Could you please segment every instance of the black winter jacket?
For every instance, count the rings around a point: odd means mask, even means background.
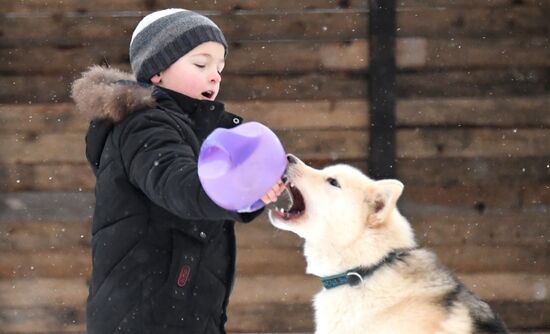
[[[224,111],[223,103],[196,100],[164,89],[138,86],[131,76],[113,69],[94,67],[74,83],[72,94],[80,111],[89,113],[92,119],[86,138],[86,155],[96,176],[96,201],[92,226],[92,274],[87,305],[87,334],[125,333],[140,334],[180,334],[225,333],[226,308],[235,270],[235,241],[233,221],[249,222],[262,211],[240,214],[222,209],[209,199],[199,183],[196,162],[201,142],[217,127],[232,127],[240,123],[241,119]]]

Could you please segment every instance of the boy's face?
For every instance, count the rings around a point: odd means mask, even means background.
[[[218,94],[220,88],[221,74],[225,64],[224,54],[225,50],[222,44],[215,42],[206,42],[196,47],[180,58],[169,67],[160,73],[160,83],[157,76],[150,79],[153,83],[188,96],[195,99],[206,100],[214,100]]]

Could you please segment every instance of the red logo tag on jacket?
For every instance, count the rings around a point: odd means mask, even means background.
[[[184,287],[187,283],[190,273],[191,268],[187,265],[185,265],[181,267],[179,275],[178,274],[177,285],[180,287]]]

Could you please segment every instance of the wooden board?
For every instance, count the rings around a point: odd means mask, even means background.
[[[500,98],[547,95],[545,68],[523,68],[481,69],[466,70],[411,72],[399,73],[397,77],[397,90],[399,98],[444,97],[483,97],[492,96]],[[219,101],[237,100],[241,101],[262,99],[267,101],[282,100],[293,100],[298,102],[323,99],[362,99],[367,97],[367,79],[362,72],[338,72],[336,73],[313,73],[286,75],[224,75]],[[0,92],[0,103],[20,104],[69,102],[69,87],[78,74],[62,76],[47,75],[25,76],[14,76],[8,75],[0,77],[0,86],[6,88]]]
[[[550,304],[545,302],[524,303],[511,301],[507,301],[505,302],[494,302],[490,304],[493,308],[506,323],[511,328],[526,329],[524,328],[543,329],[550,328],[550,318],[546,315],[550,314]]]
[[[444,247],[455,248],[467,245],[478,245],[498,247],[514,246],[537,249],[544,249],[550,229],[548,222],[548,217],[543,214],[534,214],[530,213],[493,215],[489,214],[476,216],[465,214],[461,216],[430,215],[428,212],[423,214],[409,216],[412,225],[419,241],[428,247]]]
[[[509,274],[505,273],[499,274],[484,274],[458,274],[459,279],[469,288],[484,300],[512,301],[516,302],[549,301],[548,291],[550,290],[550,280],[547,275],[539,275]]]
[[[499,246],[523,246],[527,248],[539,248],[544,246],[550,233],[550,224],[548,224],[548,218],[544,213],[530,212],[506,211],[501,208],[482,214],[467,209],[461,210],[453,210],[447,207],[441,207],[436,210],[428,207],[421,211],[410,209],[411,205],[404,204],[405,208],[400,211],[409,220],[420,243],[429,247],[433,246],[454,248],[468,245]],[[268,222],[266,215],[262,215],[251,224],[237,227],[239,247],[248,252],[256,248],[261,249],[273,249],[273,253],[264,256],[276,257],[277,252],[286,248],[300,249],[303,241],[295,234],[277,229]]]
[[[400,207],[411,214],[442,215],[452,216],[453,213],[460,212],[465,216],[475,218],[475,215],[482,216],[486,214],[496,216],[503,215],[510,212],[519,211],[522,209],[521,197],[524,189],[522,185],[506,185],[502,184],[480,185],[467,185],[459,183],[451,185],[406,185],[400,203]]]
[[[479,207],[469,201],[439,205],[422,204],[421,201],[415,202],[408,194],[399,204],[401,211],[410,221],[419,239],[427,245],[458,246],[469,244],[478,245],[522,245],[526,247],[538,247],[546,242],[545,236],[550,233],[545,213],[510,208],[505,205],[489,205],[483,212],[479,212]],[[71,221],[62,216],[63,210],[51,213],[50,218],[45,214],[35,221],[13,219],[18,216],[13,213],[11,221],[5,219],[0,225],[0,251],[14,254],[27,253],[33,256],[44,256],[44,253],[51,252],[54,256],[66,249],[86,255],[90,240],[90,223],[85,217],[85,211],[80,221]],[[283,249],[301,249],[302,239],[291,233],[274,228],[267,220],[267,215],[263,214],[251,224],[243,225],[237,224],[238,245],[243,249],[251,250],[255,248],[268,250],[273,249],[269,256],[276,256],[277,251]],[[449,188],[449,192],[457,192],[461,189]],[[441,197],[452,197],[442,193]],[[40,215],[29,213],[28,216]],[[433,193],[434,198],[439,193]],[[252,259],[254,254],[249,254]],[[465,198],[471,197],[465,194]]]
[[[49,251],[55,253],[70,250],[72,251],[66,255],[70,257],[74,251],[75,255],[87,253],[90,244],[91,232],[91,225],[84,216],[78,221],[67,221],[63,222],[63,218],[58,216],[56,220],[52,221],[45,220],[46,216],[41,220],[8,222],[4,220],[0,225],[0,252],[5,253],[11,253],[15,255],[25,253],[29,253],[34,256]]]
[[[495,273],[510,272],[514,273],[525,272],[536,274],[547,274],[550,263],[547,255],[550,249],[546,244],[539,244],[528,247],[524,245],[517,246],[503,245],[479,245],[471,244],[463,245],[452,243],[448,245],[431,245],[427,247],[435,252],[442,264],[456,272],[473,273],[482,273],[491,272]],[[240,269],[243,274],[269,273],[276,277],[285,274],[299,274],[305,271],[303,256],[297,252],[282,250],[271,250],[267,251],[261,250],[261,254],[271,254],[267,258],[260,260],[253,258],[245,258],[241,255]],[[280,266],[279,256],[287,256],[288,266]],[[239,254],[245,252],[241,248]],[[268,263],[274,263],[273,268]]]
[[[365,11],[357,10],[344,11],[338,10],[318,12],[316,11],[283,13],[279,12],[265,13],[253,13],[246,15],[231,14],[221,15],[209,15],[212,19],[222,30],[229,41],[274,39],[278,40],[293,39],[350,39],[365,36],[366,28],[366,18]],[[109,39],[126,39],[125,45],[129,44],[131,34],[135,27],[143,16],[138,12],[128,12],[113,19],[113,15],[109,12],[97,12],[92,14],[70,15],[61,14],[30,16],[6,16],[0,23],[0,29],[6,37],[0,46],[13,46],[20,43],[24,45],[34,42],[44,45],[52,44],[57,45],[79,45],[83,43]],[[43,29],[28,29],[36,25],[40,25]]]
[[[285,276],[274,280],[271,276],[263,275],[238,277],[231,302],[233,306],[254,303],[267,304],[288,303],[299,304],[308,302],[314,294],[322,289],[322,285],[317,277],[310,275],[299,275]],[[550,279],[545,275],[534,275],[503,273],[501,274],[459,274],[458,276],[462,282],[482,299],[490,301],[496,300],[500,302],[507,301],[525,302],[536,301],[549,301],[546,292],[550,287]],[[270,289],[265,289],[265,286],[270,286]]]
[[[95,185],[95,178],[88,163],[83,161],[78,163],[61,163],[57,162],[49,163],[40,163],[22,164],[18,163],[12,164],[4,164],[0,163],[0,191],[10,192],[17,191],[80,191],[93,189]]]
[[[73,132],[84,134],[88,127],[88,122],[87,118],[77,111],[73,103],[64,103],[54,104],[47,103],[45,104],[32,104],[28,105],[22,104],[0,104],[0,131],[5,134],[8,133],[14,134],[24,132],[28,133]]]
[[[444,158],[503,158],[544,157],[550,155],[550,146],[546,144],[550,141],[550,131],[537,129],[513,129],[505,130],[471,129],[408,129],[397,131],[397,158],[419,159],[439,157]],[[85,162],[83,134],[65,134],[23,135],[0,135],[0,162],[10,164],[47,164],[51,163],[80,164]],[[350,159],[365,159],[367,155],[368,132],[360,130],[320,130],[288,131],[284,130],[277,133],[287,152],[295,154],[305,160],[312,159],[330,160],[334,161]]]
[[[257,305],[229,306],[229,321],[226,327],[229,333],[269,333],[274,334],[279,333],[312,334],[314,329],[313,318],[313,311],[310,304],[295,305],[291,304],[278,304],[274,305]],[[17,334],[28,334],[32,333],[51,334],[85,334],[84,309],[80,308],[63,307],[59,308],[51,307],[37,307],[33,308],[0,310],[0,315],[3,320],[3,327],[4,333]],[[539,329],[548,326],[545,316],[549,309],[547,305],[539,303],[535,304],[511,303],[492,303],[493,306],[505,320],[510,328],[523,328],[523,330],[512,330],[511,334],[549,334],[550,332]],[[529,325],[525,325],[527,319]],[[531,327],[535,330],[527,330]]]
[[[523,0],[519,3],[514,0],[455,0],[451,1],[445,0],[400,0],[398,3],[398,8],[425,7],[437,7],[441,8],[456,7],[465,7],[474,9],[481,7],[498,7],[502,6],[506,7],[519,5],[524,6],[529,6],[542,7],[546,6],[546,2],[535,0]]]
[[[403,36],[457,37],[468,36],[522,35],[527,34],[545,36],[550,30],[546,22],[546,14],[542,8],[523,6],[514,7],[458,8],[415,8],[399,11],[397,17],[398,35]],[[345,40],[364,38],[367,34],[367,11],[363,9],[353,9],[349,10],[334,9],[321,11],[259,12],[250,12],[210,16],[218,24],[230,42],[242,40],[283,40],[294,39]],[[0,46],[30,45],[35,42],[44,45],[80,45],[84,43],[107,39],[126,39],[127,45],[132,32],[143,15],[139,12],[127,12],[114,18],[110,12],[84,13],[58,13],[42,15],[7,15],[0,23],[0,29],[5,37]],[[39,25],[42,29],[31,29]]]
[[[313,312],[310,303],[304,304],[293,304],[286,303],[282,304],[256,305],[229,305],[228,314],[229,319],[226,327],[229,332],[250,333],[268,333],[272,332],[289,333],[301,333],[305,332],[312,333],[314,329],[313,318]]]
[[[312,296],[322,288],[320,281],[317,277],[310,275],[289,275],[276,277],[261,274],[249,276],[237,276],[231,299],[231,306],[258,304],[300,304],[309,302]],[[21,279],[9,281],[0,280],[0,289],[4,298],[0,299],[0,309],[8,306],[16,308],[27,306],[56,306],[79,307],[85,304],[88,291],[87,285],[84,279],[77,278],[67,279]],[[472,275],[462,274],[458,275],[465,285],[484,300],[491,301],[506,302],[510,301],[519,302],[549,302],[548,297],[543,290],[550,288],[550,279],[545,275],[529,275],[521,273],[504,273],[502,274],[478,274]]]
[[[53,163],[79,164],[85,162],[84,144],[83,135],[79,134],[46,134],[42,135],[0,135],[0,153],[1,151],[0,161],[10,164],[20,163],[24,164]],[[336,130],[318,131],[313,130],[300,132],[288,131],[277,132],[286,150],[306,159],[325,158],[329,156],[332,160],[365,157],[368,143],[368,133],[364,131],[349,131],[345,132]],[[430,154],[427,142],[423,156]],[[49,175],[48,180],[53,181],[54,175]]]
[[[548,259],[548,253],[550,249],[547,244],[539,247],[526,248],[525,246],[473,246],[456,246],[452,247],[444,246],[435,246],[429,247],[436,253],[443,264],[454,271],[469,273],[477,273],[485,271],[494,272],[521,272],[525,271],[540,274],[547,273],[550,266],[550,259]]]
[[[231,46],[224,73],[237,73],[241,74],[260,73],[294,73],[315,71],[350,70],[366,69],[368,64],[366,40],[359,40],[349,43],[330,42],[324,43],[309,41],[264,41],[239,43]],[[5,73],[16,74],[53,74],[57,73],[81,71],[94,64],[109,64],[114,67],[128,69],[128,47],[126,43],[105,43],[99,42],[92,45],[67,48],[50,46],[38,47],[34,46],[0,49],[1,71]],[[415,51],[426,43],[408,39],[403,44],[402,66],[409,66],[415,64],[424,63],[425,50],[420,49],[417,57]],[[51,58],[48,66],[37,66],[42,58]]]
[[[550,265],[550,260],[546,255],[550,249],[545,236],[549,233],[546,215],[542,214],[511,212],[500,214],[489,213],[482,215],[444,208],[433,212],[427,210],[421,213],[411,214],[406,210],[402,211],[410,220],[420,244],[432,249],[439,255],[442,262],[454,270],[467,273],[484,272],[515,272],[546,273]],[[3,222],[0,226],[0,245],[4,256],[0,258],[0,278],[21,278],[44,277],[55,278],[86,277],[90,274],[89,223],[84,221],[80,223],[72,222],[63,223],[47,222],[14,222]],[[238,271],[241,275],[268,274],[275,276],[289,274],[302,274],[305,269],[305,261],[301,251],[302,240],[295,235],[275,228],[269,224],[264,215],[251,224],[237,227],[238,252],[237,263]]]
[[[425,65],[421,67],[432,68],[474,67],[497,67],[525,65],[542,66],[548,66],[548,59],[550,56],[550,52],[547,47],[548,42],[540,38],[528,35],[516,38],[484,37],[474,39],[460,38],[452,38],[445,40],[426,40],[426,52]],[[408,50],[403,52],[412,52],[412,47],[403,43],[402,48]]]
[[[544,214],[543,208],[550,206],[550,202],[547,193],[550,182],[526,186],[512,183],[508,184],[504,183],[499,185],[491,184],[451,184],[443,186],[436,184],[406,184],[404,195],[400,203],[402,210],[412,215],[429,215],[450,216],[458,214],[475,219],[476,217],[485,218],[485,215],[497,217],[515,213],[533,217],[537,217],[537,210]],[[6,223],[13,222],[56,222],[79,223],[90,220],[95,200],[93,192],[89,190],[72,192],[28,192],[6,193],[0,194],[0,222]],[[51,233],[58,233],[55,229]]]
[[[91,221],[95,199],[93,192],[20,192],[18,193],[0,193],[0,224],[11,222],[42,222],[40,221],[70,223],[87,221]]]
[[[8,279],[21,278],[62,278],[79,277],[86,278],[90,276],[91,272],[91,251],[87,248],[81,248],[77,249],[69,248],[65,248],[58,251],[47,251],[41,252],[37,251],[27,252],[3,252],[3,256],[0,259],[0,278]]]
[[[543,184],[539,187],[526,186],[522,194],[523,203],[528,209],[540,212],[546,212],[550,204],[550,184]],[[547,165],[547,170],[550,169],[550,162]]]
[[[224,81],[220,100],[245,100],[268,99],[275,100],[333,98],[337,96],[341,98],[354,98],[365,97],[367,84],[364,75],[339,73],[330,75],[313,74],[289,76],[269,76],[265,75],[243,76],[228,75],[224,76]],[[28,77],[22,76],[0,76],[0,86],[6,88],[0,92],[0,103],[56,103],[69,101],[69,86],[80,75],[76,73],[74,75],[64,76],[56,76],[40,75]]]
[[[83,305],[77,306],[32,306],[19,308],[17,307],[11,307],[0,308],[0,317],[2,320],[2,333],[17,334],[32,334],[36,333],[45,334],[86,334],[85,315],[85,310]]]
[[[241,277],[237,280],[229,307],[228,330],[242,333],[273,331],[288,332],[311,331],[313,327],[313,316],[310,299],[320,286],[315,278],[300,275],[274,279],[270,276]],[[3,330],[9,330],[9,333],[77,333],[83,331],[85,322],[84,309],[87,288],[82,280],[20,280],[13,282],[0,281],[2,296],[9,297],[10,302],[6,304],[6,299],[0,299],[0,311],[3,321]],[[510,328],[544,328],[549,325],[546,315],[550,309],[550,304],[547,299],[525,302],[525,296],[549,284],[547,277],[527,276],[521,275],[481,276],[460,276],[468,284],[475,284],[474,290],[487,300],[501,316]],[[505,299],[496,299],[493,291],[502,291],[505,295]]]
[[[248,11],[252,10],[261,12],[268,11],[305,11],[323,9],[356,8],[366,8],[369,2],[365,0],[331,1],[332,0],[309,0],[305,3],[297,2],[293,0],[280,0],[276,1],[266,0],[220,0],[203,2],[199,2],[188,0],[158,0],[154,1],[138,0],[122,0],[114,1],[100,0],[92,2],[84,2],[77,0],[66,0],[62,2],[54,1],[32,0],[27,0],[22,3],[14,3],[10,1],[3,0],[0,4],[3,12],[18,13],[49,12],[76,12],[81,13],[103,11],[115,12],[118,11],[136,11],[145,12],[175,7],[198,11]]]
[[[83,135],[75,133],[61,134],[45,134],[31,133],[24,135],[19,134],[7,135],[4,134],[0,135],[0,151],[2,155],[0,159],[5,162],[12,163],[46,163],[51,162],[80,163],[85,161],[85,144]]]
[[[313,311],[310,304],[295,305],[283,304],[259,306],[240,307],[230,308],[229,320],[228,325],[229,330],[234,330],[246,332],[303,332],[312,332],[314,327],[313,322]],[[526,303],[507,302],[501,303],[495,302],[490,304],[504,321],[510,329],[519,329],[519,331],[512,331],[512,333],[519,333],[526,329],[532,328],[536,332],[526,331],[531,334],[538,333],[537,328],[538,330],[550,327],[550,322],[546,316],[550,311],[550,303]],[[276,319],[272,316],[276,314]]]
[[[540,69],[514,68],[505,67],[500,69],[480,69],[439,71],[437,70],[418,73],[402,73],[397,75],[398,98],[437,97],[443,96],[450,97],[484,97],[491,96],[495,98],[500,98],[512,96],[537,95],[547,94],[547,90],[541,84],[545,76]]]
[[[396,112],[398,126],[405,127],[411,126],[420,127],[454,126],[461,127],[505,127],[509,128],[532,127],[550,127],[550,97],[542,95],[535,98],[525,97],[514,97],[494,98],[478,97],[432,98],[401,99],[397,101]]]
[[[470,235],[454,235],[444,242],[437,238],[433,244],[423,235],[418,238],[421,244],[425,244],[436,253],[443,264],[454,271],[468,273],[492,272],[496,273],[509,272],[526,272],[540,274],[547,273],[550,266],[550,260],[547,255],[550,249],[544,240],[528,246],[524,244],[511,245],[494,240],[490,243],[484,244],[476,244],[476,238],[472,238],[472,242],[464,243]],[[247,251],[242,246],[239,250],[241,259],[239,268],[245,274],[251,274],[263,272],[267,272],[276,276],[286,273],[291,273],[295,274],[304,272],[305,268],[301,253],[294,251],[288,251],[282,248],[265,250],[255,247]],[[246,257],[249,253],[257,250],[266,257],[263,259],[251,258]],[[279,258],[284,254],[289,264],[285,267],[279,267]],[[452,225],[444,231],[448,234],[453,234]],[[434,225],[441,222],[431,221]],[[274,263],[273,267],[269,267],[269,263]],[[436,232],[443,230],[438,228]]]
[[[285,261],[285,256],[276,256],[277,252],[286,249],[293,251],[297,251],[300,256],[302,256],[301,250],[303,245],[303,239],[292,233],[278,229],[271,225],[268,220],[267,213],[261,215],[249,224],[236,224],[237,246],[243,250],[243,254],[249,254],[251,259],[255,248],[266,250],[273,249],[271,253],[266,255],[270,257],[278,257],[277,261]],[[266,261],[258,257],[257,261]]]
[[[414,185],[429,185],[443,188],[460,184],[465,185],[482,185],[486,187],[491,187],[498,184],[521,186],[527,188],[539,189],[538,185],[550,182],[550,162],[548,157],[542,157],[500,158],[489,158],[485,157],[471,158],[435,158],[417,159],[413,157],[406,159],[399,159],[397,163],[398,177],[405,183],[406,187]],[[356,163],[362,170],[366,170],[362,164]],[[435,191],[440,194],[443,191]],[[544,203],[550,203],[547,199]],[[540,195],[537,200],[541,200]],[[526,201],[522,203],[530,203]]]
[[[488,7],[475,8],[467,7],[455,8],[435,7],[429,8],[409,8],[398,11],[398,35],[405,36],[423,36],[455,38],[463,36],[490,37],[502,35],[516,36],[525,34],[534,35],[548,32],[550,28],[543,21],[547,11],[540,7],[516,7],[508,6],[492,8]]]
[[[172,0],[140,1],[131,0],[115,1],[100,0],[92,2],[84,2],[77,0],[66,0],[62,2],[38,0],[27,0],[21,3],[4,0],[0,4],[2,11],[7,13],[60,12],[74,12],[83,13],[101,11],[141,11],[145,12],[167,8],[180,7],[198,11],[261,11],[304,11],[324,9],[346,9],[351,8],[368,9],[368,1],[362,0],[333,1],[329,0],[310,0],[305,3],[289,0],[280,0],[276,1],[266,0],[219,0],[212,2],[203,2],[199,3],[187,0],[179,1]],[[508,7],[512,5],[543,7],[546,3],[539,0],[524,0],[520,3],[514,0],[485,0],[481,1],[471,0],[403,0],[396,3],[399,9],[415,7],[425,7],[429,8],[436,7],[442,8],[455,7],[465,7],[475,9],[482,7]]]
[[[513,66],[520,64],[524,66],[548,66],[550,62],[550,52],[543,37],[522,36],[521,38],[502,38],[480,39],[456,38],[451,39],[401,38],[396,39],[396,58],[398,69],[421,69],[467,67],[490,67]],[[366,71],[369,63],[367,40],[359,39],[348,42],[320,42],[303,40],[242,42],[231,46],[224,73],[250,74],[255,73],[299,73],[315,71]],[[94,64],[109,64],[114,67],[128,68],[128,47],[126,43],[98,42],[90,45],[67,48],[51,46],[35,46],[11,48],[0,48],[0,71],[4,73],[29,75],[34,74],[54,74],[81,71]],[[43,58],[50,59],[48,66],[40,66]]]
[[[43,278],[39,279],[1,280],[0,285],[1,296],[0,301],[0,307],[4,308],[7,306],[17,308],[22,307],[45,306],[52,306],[81,307],[85,303],[88,291],[86,280],[83,276],[82,278],[52,279],[47,279]]]
[[[442,157],[457,157],[476,158],[489,157],[493,158],[500,157],[507,157],[512,158],[542,156],[548,156],[550,151],[545,149],[550,148],[547,144],[550,140],[550,131],[544,130],[517,129],[497,130],[483,129],[471,130],[432,129],[428,130],[413,129],[397,131],[397,154],[399,158],[425,158],[437,156]]]
[[[550,95],[541,95],[531,97],[516,97],[512,96],[496,99],[482,97],[428,98],[400,99],[396,104],[397,127],[492,127],[505,128],[550,127]],[[240,115],[246,119],[264,123],[274,130],[329,129],[368,129],[368,102],[363,99],[347,99],[329,100],[324,98],[304,101],[281,100],[225,101],[226,109]],[[0,104],[0,132],[5,133],[65,133],[74,132],[84,135],[88,127],[88,118],[77,111],[72,103],[46,104]]]

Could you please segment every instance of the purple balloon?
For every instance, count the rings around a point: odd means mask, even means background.
[[[214,202],[225,209],[236,211],[248,208],[255,209],[262,207],[264,203],[259,199],[270,190],[282,176],[287,166],[286,154],[281,143],[276,135],[267,127],[257,122],[247,122],[231,129],[218,128],[211,133],[202,144],[198,161],[198,172],[201,183],[205,191]]]

